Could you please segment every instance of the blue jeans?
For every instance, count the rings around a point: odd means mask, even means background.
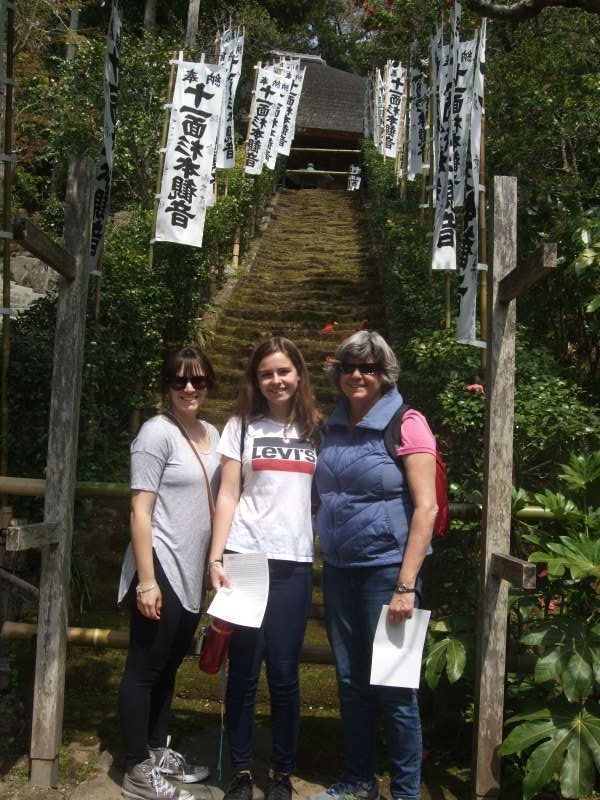
[[[226,696],[226,726],[230,748],[232,767],[236,770],[251,768],[253,759],[252,741],[256,690],[263,658],[266,663],[266,672],[271,704],[272,766],[276,772],[291,772],[295,766],[300,720],[299,660],[312,596],[312,564],[279,560],[269,560],[269,594],[265,614],[261,628],[236,627],[232,635],[229,648],[229,666]]]
[[[382,605],[389,603],[398,578],[399,565],[378,567],[338,568],[325,563],[323,573],[324,608],[328,636],[335,658],[343,735],[344,757],[344,773],[341,780],[352,782],[374,780],[377,760],[376,743],[376,711],[382,709],[384,730],[391,770],[391,793],[393,800],[414,800],[420,796],[420,775],[422,748],[421,727],[416,692],[412,689],[370,686],[372,645]]]

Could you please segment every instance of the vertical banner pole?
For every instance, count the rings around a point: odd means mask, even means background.
[[[432,89],[433,81],[433,67],[430,63],[428,93],[428,103],[426,127],[425,149],[423,159],[423,165],[420,206],[420,221],[425,222],[425,205],[428,197],[427,190],[427,185],[433,173],[431,168],[432,138],[433,105],[433,93]]]
[[[487,264],[487,234],[485,186],[485,169],[486,165],[485,150],[485,107],[483,101],[482,103],[479,184],[480,185],[479,196],[478,223],[478,257],[480,263]],[[487,340],[488,320],[488,280],[486,271],[480,270],[480,288],[479,292],[480,312],[480,337]],[[487,348],[482,348],[480,354],[482,370],[486,368]]]
[[[14,4],[6,3],[6,80],[3,88],[5,92],[4,103],[4,154],[7,158],[3,166],[3,205],[2,226],[4,235],[8,237],[12,228],[12,189],[14,166],[12,161],[13,137],[13,98],[15,19]],[[0,401],[0,470],[3,475],[8,474],[8,375],[10,363],[11,335],[10,313],[11,301],[10,278],[10,238],[3,238],[3,272],[2,355]],[[4,528],[9,524],[12,513],[7,503],[7,498],[4,494],[1,499],[0,522]]]

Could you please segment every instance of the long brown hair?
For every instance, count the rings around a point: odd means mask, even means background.
[[[318,438],[318,430],[323,418],[316,408],[310,380],[304,359],[295,343],[285,337],[273,336],[258,343],[250,356],[242,381],[236,407],[236,414],[246,421],[261,415],[268,415],[269,409],[268,403],[261,391],[258,380],[258,368],[263,359],[275,353],[282,353],[290,359],[299,376],[299,383],[293,398],[291,420],[297,427],[299,436],[314,443]]]

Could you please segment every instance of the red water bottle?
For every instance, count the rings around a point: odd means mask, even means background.
[[[214,674],[218,673],[225,659],[234,625],[226,621],[214,617],[209,627],[204,630],[199,661],[199,669],[208,674]]]

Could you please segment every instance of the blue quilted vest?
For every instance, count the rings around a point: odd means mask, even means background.
[[[390,387],[353,430],[348,429],[348,405],[345,399],[340,402],[328,420],[323,445],[318,457],[315,482],[320,501],[315,525],[320,538],[322,559],[333,566],[346,567],[383,566],[402,562],[413,507],[404,472],[388,454],[383,438],[383,431],[403,401],[396,387]]]

